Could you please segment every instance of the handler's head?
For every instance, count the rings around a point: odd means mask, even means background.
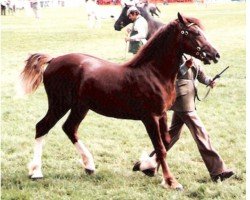
[[[130,19],[133,21],[135,21],[138,15],[140,15],[140,11],[134,6],[131,6],[127,11],[127,15],[129,18]]]

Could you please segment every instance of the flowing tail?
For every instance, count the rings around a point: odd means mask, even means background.
[[[33,54],[26,60],[26,64],[20,76],[21,77],[22,87],[24,91],[24,94],[33,93],[31,92],[35,91],[42,82],[43,80],[43,74],[45,70],[45,66],[50,63],[50,62],[53,58],[50,56],[46,54],[42,54],[36,53],[37,54]]]

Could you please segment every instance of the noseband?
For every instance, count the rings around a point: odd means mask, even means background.
[[[200,56],[201,59],[204,59],[206,57],[206,53],[203,51],[201,50],[203,50],[205,46],[202,46],[202,47],[191,37],[189,37],[189,38],[194,45],[195,47],[196,45],[196,50],[197,50],[195,54],[198,56]],[[184,38],[189,36],[189,32],[188,28],[193,25],[196,25],[193,23],[188,24],[190,25],[184,26],[181,24],[180,27],[181,25],[181,30],[180,32],[183,37]]]

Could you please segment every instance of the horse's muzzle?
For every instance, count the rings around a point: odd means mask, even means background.
[[[217,52],[213,54],[213,55],[208,53],[204,53],[204,56],[202,58],[203,63],[206,65],[207,64],[211,64],[211,60],[212,61],[215,63],[217,63],[219,61],[220,57],[219,53]]]
[[[122,26],[116,24],[115,23],[114,28],[116,31],[121,31],[122,27]]]

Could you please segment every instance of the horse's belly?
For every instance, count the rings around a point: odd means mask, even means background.
[[[124,96],[121,94],[120,96],[108,95],[103,95],[103,97],[102,98],[98,97],[91,97],[88,102],[89,102],[89,108],[94,111],[100,114],[110,117],[125,119],[129,119],[138,120],[142,119],[144,116],[149,114],[162,115],[162,114],[164,110],[164,106],[161,102],[157,101],[153,101],[149,99],[144,98],[146,99],[141,98],[131,97],[128,95]]]
[[[101,69],[96,69],[90,70],[85,73],[85,79],[82,83],[81,92],[81,98],[87,105],[90,109],[100,114],[111,117],[127,119],[134,119],[136,120],[141,119],[147,115],[162,115],[166,106],[165,103],[165,99],[167,95],[161,85],[156,81],[155,82],[143,77],[140,75],[130,78],[123,78],[125,77],[124,73],[118,72],[112,68],[113,69],[105,70],[105,74]],[[95,71],[95,77],[93,74]]]
[[[114,105],[113,106],[107,105],[90,105],[90,109],[97,113],[108,117],[112,117],[122,119],[126,119],[139,120],[141,119],[140,114],[140,113],[135,112],[131,112],[131,110],[127,110],[121,107],[118,107]]]

